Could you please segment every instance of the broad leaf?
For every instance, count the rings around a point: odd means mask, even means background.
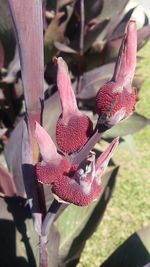
[[[13,175],[15,184],[17,189],[17,195],[24,197],[26,196],[25,191],[22,173],[21,162],[21,148],[22,144],[23,124],[23,120],[21,120],[16,127],[12,133],[8,143],[5,148],[5,156],[8,166],[10,170]],[[53,139],[55,142],[55,128],[57,120],[61,112],[60,105],[60,101],[58,95],[58,93],[55,93],[54,95],[45,101],[45,104],[43,120],[44,128],[46,129]]]
[[[23,179],[22,173],[21,162],[21,149],[22,141],[23,125],[23,121],[20,121],[13,132],[12,133],[8,143],[5,148],[5,155],[6,161],[11,172],[13,176],[15,185],[17,190],[17,195],[24,197],[26,196]]]
[[[128,11],[124,16],[113,32],[110,38],[108,39],[110,40],[122,37],[124,35],[125,29],[127,25],[127,24],[131,17],[136,7],[134,7]]]
[[[16,195],[16,188],[12,177],[10,173],[0,165],[0,190],[1,188],[0,193],[0,195],[8,196],[11,197]]]
[[[88,1],[86,0],[85,5],[85,21],[86,23],[90,21],[99,15],[100,15],[101,11],[103,7],[103,2],[105,1],[101,0],[95,0],[92,2],[92,6],[91,3],[91,1],[89,0]]]
[[[19,55],[17,47],[16,47],[14,56],[13,60],[9,63],[8,68],[8,72],[6,76],[4,77],[2,81],[8,83],[14,83],[16,81],[17,75],[17,74],[20,70],[20,62]]]
[[[114,187],[117,173],[119,168],[116,168],[111,171],[106,173],[103,177],[103,183],[104,189],[102,194],[100,198],[95,202],[86,208],[82,208],[70,205],[63,213],[59,218],[56,223],[59,230],[61,234],[61,240],[59,252],[59,266],[76,266],[73,264],[74,260],[78,260],[86,241],[92,234],[95,230],[102,218],[108,202],[111,196],[112,191]]]
[[[25,201],[27,200],[17,197],[10,198],[0,199],[0,207],[1,205],[0,214],[0,251],[1,251],[0,255],[0,259],[1,265],[9,267],[14,266],[18,267],[20,266],[27,267],[31,266],[35,267],[38,266],[38,238],[36,233],[33,228],[33,224],[31,218],[29,207]]]
[[[60,100],[57,91],[55,94],[50,97],[50,98],[45,101],[43,117],[43,123],[44,127],[48,132],[55,143],[56,126],[56,123],[59,116],[60,116],[61,112]]]
[[[60,20],[59,28],[60,28],[62,33],[64,34],[66,30],[68,23],[71,17],[74,10],[74,6],[76,1],[70,0],[62,0],[60,1],[61,0],[57,1],[57,10],[64,11],[64,14]]]
[[[40,236],[41,229],[41,224],[42,212],[44,215],[45,209],[43,212],[45,202],[43,195],[44,195],[42,186],[37,184],[35,169],[35,164],[38,160],[38,156],[39,156],[37,144],[35,140],[34,129],[35,131],[35,120],[40,123],[41,121],[41,102],[43,105],[44,91],[43,93],[44,77],[44,68],[43,45],[43,30],[42,7],[42,1],[38,0],[30,1],[24,1],[8,0],[10,10],[14,23],[14,27],[16,32],[20,58],[21,66],[22,77],[24,89],[24,93],[25,103],[27,115],[27,120],[23,124],[22,135],[20,139],[22,142],[19,148],[18,153],[19,155],[21,151],[21,159],[19,165],[21,164],[26,193],[28,198],[33,218],[35,229]],[[40,196],[39,198],[38,192],[40,192]]]
[[[100,37],[101,32],[103,37],[104,37],[103,32],[109,21],[109,19],[105,19],[96,25],[95,26],[92,30],[89,30],[85,36],[84,41],[84,52],[86,52],[91,46],[97,38],[97,37],[101,38]]]
[[[106,63],[111,61],[116,60],[119,50],[122,40],[122,37],[118,37],[118,38],[108,41],[108,43],[106,43],[105,50],[104,59]]]
[[[106,18],[110,18],[110,20],[106,28],[105,27],[105,32],[104,37],[111,35],[111,34],[119,22],[121,18],[123,11],[126,5],[129,1],[130,0],[125,0],[121,1],[119,0],[115,1],[115,7],[117,8],[114,8],[114,1],[112,0],[108,0],[103,2],[103,8],[99,17],[102,20]],[[101,40],[101,37],[100,40],[99,39],[95,42],[97,43]]]
[[[7,66],[10,61],[12,58],[14,53],[15,47],[15,39],[12,25],[12,21],[10,13],[8,6],[8,4],[6,0],[0,0],[0,39],[2,43],[5,53],[5,65]]]
[[[113,72],[115,64],[113,63],[108,63],[110,64],[106,64],[88,72],[84,73],[82,77],[81,76],[81,81],[79,91],[79,95],[78,93],[77,98],[81,99],[85,99],[94,98],[97,92],[100,88],[105,82],[110,80],[112,77]]]
[[[132,235],[118,248],[114,252],[100,267],[125,267],[129,267],[142,266],[150,262],[150,238],[149,240],[150,232],[150,227],[148,226],[144,228],[143,228]]]
[[[42,0],[37,0],[29,1],[31,0],[22,1],[12,0],[8,0],[10,8],[11,13],[14,21],[14,25],[15,29],[18,39],[19,52],[21,60],[21,67],[22,77],[24,88],[24,93],[27,111],[34,112],[38,113],[41,108],[41,102],[39,101],[43,99],[43,89],[44,79],[43,74],[44,70],[43,47],[43,32],[42,9]]]
[[[140,49],[148,40],[150,36],[150,25],[147,25],[145,26],[139,30],[138,31],[138,37],[137,35],[138,39],[138,49]]]
[[[1,205],[0,214],[0,241],[1,239],[0,246],[0,258],[1,266],[5,266],[10,267],[14,266],[17,267],[39,267],[39,247],[38,245],[39,241],[38,236],[33,227],[33,224],[29,207],[27,200],[19,197],[14,197],[12,198],[0,198],[0,207]],[[54,226],[52,225],[49,237],[48,238],[48,248],[49,260],[51,264],[51,267],[58,267],[58,257],[59,238],[59,234]]]
[[[60,236],[59,233],[54,225],[52,225],[50,229],[50,233],[49,234],[47,247],[48,251],[48,256],[50,267],[58,267],[58,253],[60,240]]]
[[[99,16],[103,7],[103,0],[94,0],[92,1],[92,5],[91,6],[91,2],[90,0],[86,0],[84,4],[84,11],[85,21],[86,25],[87,25],[91,24],[94,20],[95,19]],[[75,8],[75,12],[79,13],[77,14],[79,15],[81,14],[81,10],[80,10],[81,8],[80,1],[77,1]]]
[[[0,71],[3,66],[4,64],[4,51],[3,46],[0,40]]]
[[[112,128],[104,133],[103,136],[103,138],[107,139],[108,138],[113,138],[117,136],[124,136],[130,134],[132,134],[140,130],[145,127],[145,126],[150,125],[150,120],[143,116],[137,113],[134,113],[132,116],[125,120],[121,122],[117,125]]]
[[[57,41],[54,43],[54,44],[56,48],[62,52],[66,53],[75,54],[78,52],[68,46],[64,44]]]
[[[59,17],[60,18],[63,14],[61,13],[59,14],[57,14],[53,19],[46,30],[44,37],[44,41],[45,55],[44,54],[45,63],[51,62],[50,61],[55,54],[56,52],[56,48],[54,46],[54,42],[63,42],[64,38],[63,34],[58,24]]]

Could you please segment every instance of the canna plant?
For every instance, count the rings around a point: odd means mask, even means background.
[[[24,266],[76,266],[86,241],[95,229],[101,219],[114,187],[118,167],[113,167],[103,175],[119,143],[119,136],[138,130],[150,121],[138,114],[133,114],[137,99],[137,95],[133,82],[135,71],[137,46],[141,46],[141,40],[144,33],[146,39],[149,35],[149,26],[145,25],[141,30],[137,32],[135,21],[129,20],[132,13],[121,16],[124,7],[128,1],[118,1],[119,17],[115,21],[116,13],[111,14],[109,10],[113,1],[94,1],[92,8],[89,0],[85,6],[83,1],[54,1],[28,0],[24,1],[7,0],[9,8],[5,8],[6,3],[2,2],[4,8],[11,16],[15,33],[17,46],[15,50],[14,59],[9,63],[7,72],[1,71],[1,85],[3,86],[4,100],[10,84],[14,93],[18,92],[16,86],[21,80],[24,85],[19,87],[19,94],[15,96],[21,104],[7,128],[13,128],[16,116],[20,115],[19,122],[12,133],[5,148],[5,157],[12,175],[0,166],[0,174],[3,178],[0,184],[2,198],[0,203],[11,212],[17,230],[22,237],[24,245],[21,254]],[[99,156],[93,149],[97,142],[108,138],[114,139]],[[113,51],[114,55],[121,44],[119,54],[115,63],[108,63],[112,59],[111,50],[115,40],[115,46]],[[20,259],[11,256],[12,261],[2,260],[7,265],[13,262],[16,267]],[[3,42],[1,50],[1,69],[4,65],[4,56]],[[22,104],[22,91],[24,95],[25,110],[21,111]],[[100,73],[105,71],[110,74],[105,80]],[[129,128],[124,119],[130,120],[133,125]],[[78,230],[74,231],[73,221],[78,224]],[[84,219],[82,223],[78,219],[81,215]],[[6,124],[5,115],[1,125]],[[4,105],[3,115],[7,112]],[[98,114],[94,123],[94,114]],[[65,226],[68,219],[69,227]],[[68,240],[63,242],[68,234]],[[21,79],[19,75],[21,68]],[[5,135],[6,130],[1,133]],[[32,217],[34,229],[31,222]],[[132,122],[136,122],[136,127]],[[125,130],[121,134],[121,129]],[[21,242],[16,246],[20,246]]]

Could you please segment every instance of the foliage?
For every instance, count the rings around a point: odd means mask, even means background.
[[[0,22],[0,40],[1,92],[0,97],[1,107],[0,111],[1,115],[0,125],[1,129],[1,150],[8,143],[5,148],[5,157],[14,179],[16,190],[6,190],[13,179],[7,172],[8,184],[1,184],[3,197],[9,192],[13,195],[12,200],[5,197],[1,200],[3,209],[0,216],[7,221],[21,233],[24,247],[20,248],[20,256],[24,262],[24,266],[30,266],[32,260],[32,266],[38,264],[38,248],[37,243],[41,221],[41,209],[44,216],[46,208],[43,204],[43,198],[45,194],[47,208],[51,207],[47,214],[56,214],[56,226],[52,224],[49,236],[48,254],[52,266],[76,266],[86,241],[95,230],[102,217],[113,190],[118,169],[113,162],[111,167],[102,179],[104,184],[102,194],[98,200],[83,210],[72,205],[61,204],[60,211],[52,204],[53,197],[49,188],[43,187],[35,181],[35,170],[33,162],[38,162],[38,150],[34,134],[34,121],[41,123],[41,110],[43,114],[43,126],[55,141],[55,133],[56,123],[61,111],[57,89],[57,68],[53,61],[54,56],[61,56],[68,64],[79,109],[90,115],[93,123],[97,122],[95,106],[95,96],[101,86],[107,81],[111,79],[118,52],[125,29],[134,9],[130,10],[127,14],[122,14],[128,1],[116,1],[117,9],[113,9],[113,1],[94,0],[92,6],[88,0],[84,7],[84,1],[43,1],[44,39],[44,56],[45,64],[44,81],[43,74],[42,33],[43,29],[39,9],[34,7],[30,9],[29,1],[26,1],[26,10],[20,9],[20,15],[15,17],[15,8],[12,12],[14,17],[16,29],[20,43],[21,68],[22,76],[20,72],[20,65],[18,53],[15,49],[15,41],[10,13],[6,2],[1,0],[1,5],[3,9]],[[107,142],[118,135],[123,136],[134,133],[149,124],[149,119],[135,112],[129,119],[104,132],[103,137]],[[138,30],[138,47],[140,48],[148,38],[150,34],[150,28],[145,14],[145,23],[142,29]],[[27,25],[31,24],[30,33],[33,38],[27,40],[23,30],[22,15]],[[22,212],[17,215],[18,200],[22,202],[23,210],[28,208],[28,213]],[[37,233],[32,230],[29,212],[30,207]],[[137,76],[134,83],[139,90],[142,82]],[[27,111],[26,119],[28,127],[21,119]],[[13,255],[12,260],[16,267],[18,259]],[[6,211],[6,206],[12,215],[11,220]],[[20,244],[20,237],[16,237],[16,245]],[[8,44],[11,36],[12,45],[10,50]],[[26,206],[26,193],[30,205]],[[39,193],[41,202],[37,204]],[[41,246],[42,250],[47,253],[46,248]],[[14,204],[13,211],[11,207],[11,200]],[[45,89],[43,97],[43,86],[45,82]],[[26,111],[23,105],[25,98]],[[24,86],[24,97],[22,82]],[[25,235],[27,229],[28,237]],[[33,199],[33,206],[30,204]],[[36,24],[32,22],[36,19]]]

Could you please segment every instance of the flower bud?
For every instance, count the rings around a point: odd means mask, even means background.
[[[134,75],[136,64],[137,39],[137,34],[136,25],[134,21],[130,21],[127,27],[127,32],[126,32],[121,45],[119,54],[112,79],[101,87],[96,96],[96,108],[99,115],[99,119],[98,124],[100,126],[104,125],[108,128],[112,128],[111,127],[132,114],[134,110],[137,99],[136,90],[132,87],[132,83]]]
[[[55,60],[58,66],[57,81],[58,90],[60,97],[61,105],[62,109],[62,113],[59,118],[57,122],[56,129],[56,140],[59,147],[62,151],[70,154],[78,150],[85,144],[92,133],[93,129],[93,125],[92,122],[87,115],[79,111],[76,101],[76,100],[68,72],[68,68],[64,60],[60,57],[61,58],[55,59]]]

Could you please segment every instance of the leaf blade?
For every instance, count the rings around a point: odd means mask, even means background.
[[[125,120],[124,120],[117,125],[112,128],[104,133],[103,136],[103,138],[113,138],[119,135],[120,137],[130,134],[132,134],[140,130],[144,127],[150,124],[150,120],[143,116],[137,113],[134,113],[132,116]]]

